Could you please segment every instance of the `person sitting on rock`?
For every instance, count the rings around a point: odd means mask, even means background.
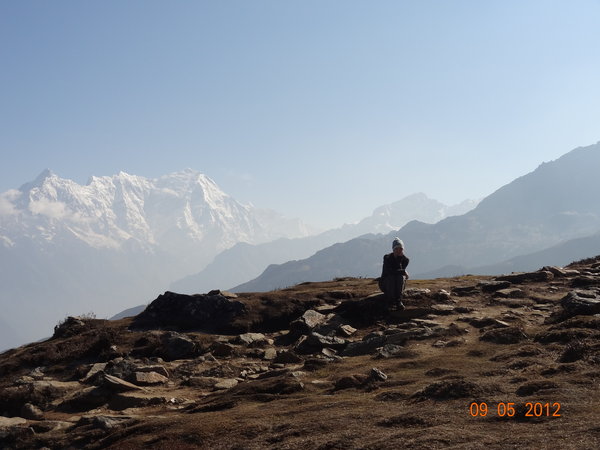
[[[395,306],[400,310],[406,308],[402,302],[402,297],[405,280],[409,278],[406,269],[409,263],[409,258],[404,255],[404,242],[398,238],[395,238],[392,244],[393,252],[384,256],[383,261],[382,275],[379,280],[379,286],[385,295],[386,302],[389,308]]]

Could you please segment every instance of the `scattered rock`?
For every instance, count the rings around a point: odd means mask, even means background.
[[[26,419],[33,420],[43,420],[44,415],[40,408],[30,403],[27,403],[22,406],[20,416]]]
[[[441,289],[434,295],[434,299],[441,302],[447,302],[451,300],[451,293],[443,289]]]
[[[160,365],[136,365],[135,367],[135,371],[138,372],[154,372],[159,374],[167,378],[171,377],[170,376],[169,372],[164,366]]]
[[[512,283],[508,281],[484,281],[486,282],[481,282],[477,285],[481,290],[482,292],[489,293],[504,289],[507,289],[511,287]]]
[[[215,389],[219,390],[223,390],[230,389],[238,385],[238,380],[234,379],[224,379],[224,380],[217,382],[214,386]]]
[[[456,287],[452,288],[452,295],[458,296],[461,297],[477,295],[480,293],[479,287],[477,286],[469,286],[465,287]]]
[[[494,297],[503,298],[521,298],[525,297],[525,293],[522,289],[518,288],[508,288],[506,289],[500,289],[495,291],[494,296]]]
[[[421,327],[408,330],[399,330],[393,334],[386,336],[386,342],[391,344],[395,344],[404,345],[407,341],[412,339],[419,340],[427,339],[432,337],[439,336],[439,331],[433,331],[435,330],[426,326]]]
[[[74,393],[66,397],[61,403],[57,405],[56,410],[64,412],[82,412],[89,411],[104,405],[115,395],[113,390],[102,387],[89,387]]]
[[[97,416],[86,416],[82,417],[78,423],[78,425],[90,425],[108,432],[130,425],[136,422],[135,418],[128,416],[112,416],[101,415]]]
[[[121,392],[111,395],[108,399],[108,408],[115,411],[121,411],[132,408],[142,408],[150,406],[166,404],[169,399],[157,396],[149,396],[148,394],[137,391],[131,391],[127,392]]]
[[[494,302],[510,308],[515,308],[533,307],[535,304],[533,300],[522,298],[495,298]]]
[[[550,272],[556,277],[565,277],[569,275],[569,271],[557,266],[546,266],[541,269],[544,271]]]
[[[187,358],[195,355],[196,349],[195,343],[187,336],[174,332],[169,332],[160,337],[163,345],[163,351],[165,359],[170,361]]]
[[[374,357],[377,359],[398,358],[413,358],[419,355],[414,351],[398,345],[392,344],[386,344],[381,348],[377,351]]]
[[[458,340],[456,339],[454,340],[447,341],[443,340],[439,340],[432,344],[433,347],[440,348],[445,348],[456,347],[465,343],[464,339],[462,340]]]
[[[436,315],[450,315],[455,313],[455,307],[451,305],[445,305],[440,304],[436,305],[432,305],[431,308],[431,314]]]
[[[291,351],[281,351],[277,355],[273,360],[274,363],[291,364],[295,364],[302,363],[303,359]]]
[[[487,331],[480,336],[480,340],[494,343],[499,344],[511,344],[518,343],[524,340],[528,339],[528,337],[520,327],[510,326],[512,327],[498,328]]]
[[[194,330],[217,334],[225,334],[235,332],[232,320],[246,313],[245,305],[239,301],[231,300],[220,293],[202,295],[198,294],[192,295],[179,294],[167,291],[156,299],[141,313],[133,319],[131,329],[163,329]]]
[[[568,293],[560,302],[561,305],[568,316],[585,315],[591,315],[600,314],[600,296],[594,291],[586,291],[576,290]]]
[[[505,275],[495,278],[496,281],[507,281],[514,284],[518,284],[526,282],[543,282],[550,281],[555,277],[551,272],[543,270],[540,271],[524,273],[514,273],[509,275]]]
[[[103,386],[115,391],[141,390],[145,390],[142,387],[135,385],[117,377],[111,375],[105,374],[104,377],[104,382]]]
[[[21,417],[11,417],[11,418],[0,416],[0,428],[9,427],[17,425],[23,425],[27,423],[27,422],[28,421]]]
[[[159,374],[155,372],[135,372],[133,378],[133,382],[137,385],[142,386],[146,386],[162,384],[168,383],[169,379],[163,375]]]
[[[571,282],[571,286],[575,288],[583,288],[593,286],[600,286],[600,276],[583,275],[572,279]]]
[[[388,377],[388,376],[379,369],[377,368],[372,368],[369,374],[369,379],[376,381],[386,381]]]
[[[338,328],[338,335],[342,336],[343,337],[349,337],[353,335],[357,330],[349,325],[343,325]]]
[[[94,383],[94,381],[99,374],[102,374],[107,365],[107,363],[96,363],[91,366],[91,367],[87,374],[81,381],[83,383]]]
[[[232,357],[236,352],[236,347],[230,344],[222,342],[216,342],[211,346],[210,350],[213,356],[220,358],[225,358]]]
[[[208,296],[213,296],[220,295],[224,297],[229,299],[233,299],[238,298],[238,295],[232,292],[219,290],[218,289],[216,290],[212,290],[207,293]]]
[[[313,332],[294,347],[296,351],[301,354],[308,354],[317,352],[326,347],[340,350],[346,347],[347,343],[344,339],[332,336],[324,336]]]
[[[290,323],[290,334],[294,336],[307,335],[311,333],[314,329],[320,325],[323,325],[327,320],[327,316],[316,311],[312,310],[307,310],[300,318]]]
[[[238,336],[234,339],[234,343],[243,345],[252,346],[259,346],[267,344],[265,335],[261,333],[246,333]]]
[[[274,360],[277,356],[277,351],[275,348],[269,347],[271,348],[267,348],[264,352],[262,359],[268,361]]]
[[[341,352],[341,356],[357,356],[369,354],[373,353],[377,348],[385,345],[387,341],[385,336],[372,336],[374,337],[358,342],[352,342]]]
[[[88,328],[88,325],[84,319],[77,317],[69,316],[62,322],[57,325],[54,329],[53,338],[64,338],[74,336],[80,334]]]
[[[403,295],[404,298],[414,299],[427,298],[431,293],[431,289],[410,288],[409,289],[405,289]]]
[[[508,323],[491,317],[467,317],[465,318],[459,318],[460,321],[464,321],[477,328],[505,328],[511,326]]]

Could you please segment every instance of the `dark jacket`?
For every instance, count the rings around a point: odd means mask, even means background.
[[[383,265],[381,279],[392,275],[396,275],[400,274],[406,276],[406,269],[409,263],[409,258],[404,255],[397,257],[392,253],[385,255],[383,259]]]

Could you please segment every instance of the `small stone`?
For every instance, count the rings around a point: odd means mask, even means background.
[[[388,377],[384,372],[377,368],[372,368],[369,375],[369,378],[374,380],[377,381],[386,381]]]
[[[131,390],[144,390],[143,388],[134,384],[128,382],[117,377],[111,375],[105,374],[104,377],[106,386],[116,390],[122,391]]]
[[[234,387],[238,384],[238,380],[234,379],[225,379],[213,385],[215,386],[213,387],[218,390],[224,390],[229,389]]]
[[[164,366],[160,365],[151,365],[149,366],[137,366],[135,370],[138,372],[154,372],[159,374],[167,378],[171,377],[168,371]]]
[[[220,342],[216,342],[211,348],[211,352],[213,356],[222,358],[226,357],[230,357],[235,353],[235,348],[233,345]]]
[[[107,365],[107,363],[94,363],[83,380],[80,380],[84,383],[85,383],[93,379],[98,373],[103,372]]]
[[[275,348],[270,347],[265,350],[262,359],[268,361],[274,360],[277,356],[277,352]]]
[[[447,301],[451,300],[451,293],[443,289],[440,289],[435,295],[435,299],[439,301]]]
[[[353,335],[357,330],[349,325],[343,325],[338,328],[338,334],[341,336],[348,337]]]
[[[33,420],[43,420],[44,416],[40,408],[36,406],[29,403],[25,403],[22,407],[20,412],[22,417],[26,419]]]
[[[133,377],[135,384],[140,385],[154,385],[167,383],[169,381],[168,378],[163,375],[159,374],[155,372],[135,372]]]
[[[525,297],[525,293],[522,289],[516,288],[509,288],[507,289],[501,289],[496,291],[494,295],[495,297],[506,298],[521,298]]]
[[[303,362],[303,359],[296,355],[294,352],[290,351],[281,351],[273,360],[273,362],[277,363],[290,364],[297,364]]]
[[[266,339],[264,334],[260,333],[246,333],[240,335],[236,338],[234,340],[235,343],[245,345],[250,345],[261,341],[265,341]]]
[[[18,417],[10,417],[12,418],[4,417],[0,416],[0,428],[7,427],[9,427],[17,425],[23,425],[27,423],[27,422],[24,418]]]

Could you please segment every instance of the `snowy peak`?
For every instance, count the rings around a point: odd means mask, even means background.
[[[20,191],[25,192],[29,191],[34,188],[42,186],[46,181],[48,179],[56,176],[51,170],[47,168],[41,172],[34,180],[28,183],[23,184],[19,189]]]
[[[170,253],[184,250],[192,244],[210,248],[207,253],[214,254],[239,242],[257,243],[284,237],[300,237],[308,234],[302,223],[295,220],[295,227],[276,213],[269,216],[253,207],[243,205],[222,191],[214,181],[198,171],[188,169],[151,179],[122,172],[112,176],[92,176],[86,185],[80,185],[71,180],[61,178],[48,170],[44,170],[34,181],[25,184],[17,191],[10,191],[0,196],[0,234],[11,237],[10,229],[14,234],[27,228],[29,236],[43,235],[46,241],[58,235],[71,235],[93,247],[118,247],[128,240],[134,239],[144,247],[155,246]]]
[[[355,225],[366,233],[378,232],[379,233],[385,233],[402,228],[405,224],[412,220],[433,224],[449,216],[463,214],[474,208],[477,204],[477,201],[471,200],[466,200],[459,204],[452,206],[448,206],[436,200],[428,198],[426,194],[422,193],[415,193],[393,203],[381,206],[375,209],[370,217],[365,218]]]

